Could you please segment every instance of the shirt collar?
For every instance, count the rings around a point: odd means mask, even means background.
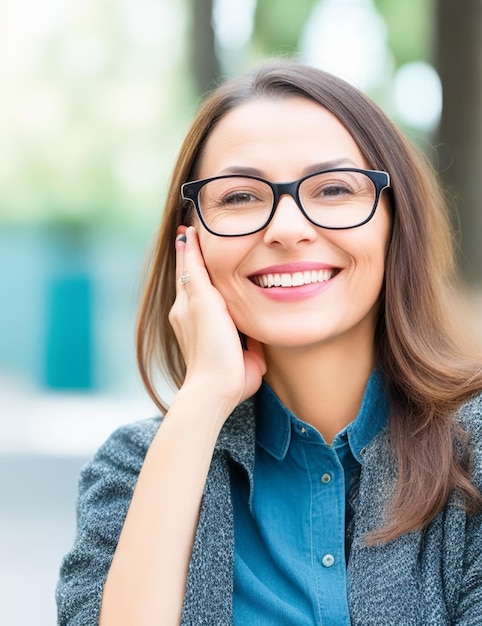
[[[284,406],[278,397],[267,383],[264,381],[256,396],[256,411],[257,419],[256,423],[258,444],[278,460],[284,459],[288,450],[291,439],[291,420],[293,416],[292,412]]]
[[[352,453],[358,462],[362,464],[362,456],[364,448],[369,444],[388,422],[389,406],[388,397],[381,373],[377,370],[374,370],[369,378],[360,409],[357,418],[335,437],[333,444],[335,447],[342,435],[346,432]]]
[[[382,376],[378,370],[374,370],[369,378],[360,409],[356,419],[335,436],[333,446],[341,445],[343,439],[347,436],[352,453],[359,463],[364,449],[387,423],[389,408],[389,403]],[[293,421],[299,421],[288,408],[286,408],[268,384],[264,382],[256,395],[257,433],[257,443],[278,460],[284,460],[291,440],[291,425]]]

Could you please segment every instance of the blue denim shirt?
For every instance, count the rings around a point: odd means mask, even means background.
[[[257,439],[253,487],[253,492],[249,494],[249,485],[242,475],[233,474],[232,481],[235,533],[234,602],[234,625],[251,626],[274,624],[289,624],[293,626],[310,626],[317,624],[342,626],[350,624],[347,596],[347,574],[346,565],[350,543],[350,527],[362,460],[360,453],[386,423],[388,415],[388,402],[380,374],[374,372],[369,380],[358,417],[335,437],[332,446],[327,445],[318,431],[300,420],[283,405],[268,385],[264,383],[258,395],[256,407]]]

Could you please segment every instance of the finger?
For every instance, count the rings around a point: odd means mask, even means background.
[[[186,230],[187,230],[185,226],[180,226],[177,230],[175,245],[176,253],[176,284],[181,277],[183,271],[184,261],[184,250],[186,242]]]
[[[185,227],[182,231],[181,228],[180,227],[178,231],[175,242],[176,260],[176,293],[179,293],[180,287],[182,287],[181,278],[184,272],[184,253],[186,241]]]
[[[179,253],[183,256],[180,260],[181,271],[179,275],[179,283],[185,288],[192,289],[193,283],[198,287],[206,283],[206,281],[211,284],[201,251],[197,234],[193,226],[189,226],[185,232],[186,241],[179,240],[175,243],[180,249]]]

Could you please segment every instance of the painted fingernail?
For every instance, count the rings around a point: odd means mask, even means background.
[[[183,242],[185,243],[187,240],[186,236],[185,234],[181,234],[176,237],[176,241]]]

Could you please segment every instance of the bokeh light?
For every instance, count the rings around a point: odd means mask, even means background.
[[[300,49],[306,61],[338,76],[366,91],[373,89],[387,78],[387,74],[391,68],[390,56],[386,41],[386,24],[378,12],[372,0],[321,0],[314,8],[301,38]]]
[[[421,131],[430,132],[436,129],[440,120],[442,109],[442,87],[440,78],[432,65],[422,61],[404,64],[395,74],[392,87],[394,108],[400,120],[409,126]]]

